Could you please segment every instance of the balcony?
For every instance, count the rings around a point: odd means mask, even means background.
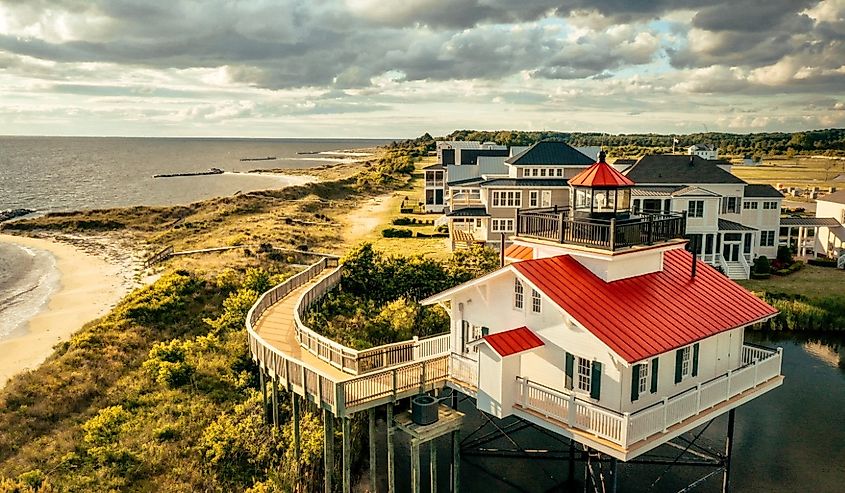
[[[551,208],[527,209],[517,210],[516,236],[552,241],[557,243],[577,245],[613,251],[636,246],[649,245],[683,237],[685,233],[686,222],[685,213],[639,213],[626,219],[611,219],[607,220],[572,216],[570,208]]]
[[[627,460],[647,451],[681,432],[709,420],[738,405],[747,398],[752,398],[779,385],[782,380],[781,373],[782,351],[744,344],[740,367],[633,413],[622,413],[600,406],[569,391],[549,388],[521,377],[517,377],[517,402],[515,406],[527,418],[539,418],[541,426],[549,427],[555,431],[562,429],[597,442],[599,448],[613,456]]]

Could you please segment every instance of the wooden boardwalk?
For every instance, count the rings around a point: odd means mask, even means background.
[[[284,298],[267,309],[255,325],[255,330],[265,341],[290,358],[300,361],[308,367],[330,377],[336,384],[354,377],[341,371],[334,366],[322,360],[310,352],[302,348],[296,336],[296,327],[294,319],[294,314],[298,301],[302,295],[323,279],[331,275],[332,271],[328,269],[307,283],[291,292]]]

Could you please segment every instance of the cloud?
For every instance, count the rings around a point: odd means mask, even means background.
[[[109,117],[147,114],[143,107],[153,100],[158,107],[151,117],[174,122],[251,122],[303,118],[323,122],[332,114],[341,119],[358,113],[375,122],[385,114],[418,125],[468,118],[467,113],[483,115],[486,124],[500,112],[501,126],[509,127],[515,113],[525,113],[524,123],[544,128],[541,117],[551,111],[614,115],[667,121],[669,105],[680,111],[705,105],[727,115],[738,109],[760,112],[786,94],[790,103],[780,107],[786,114],[726,121],[722,124],[778,127],[824,121],[840,101],[812,105],[805,102],[845,91],[845,0],[534,0],[515,5],[509,0],[258,0],[197,2],[186,0],[0,0],[0,83],[5,90],[0,100],[21,110],[42,108],[53,118],[60,107],[53,99],[60,95],[80,107],[98,103]],[[745,101],[760,103],[746,108]]]

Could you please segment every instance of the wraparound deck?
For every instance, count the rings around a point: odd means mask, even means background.
[[[759,395],[779,386],[783,380],[781,373],[782,351],[745,344],[742,353],[741,366],[715,378],[633,413],[622,413],[602,407],[567,390],[552,389],[518,376],[516,381],[518,398],[514,408],[515,415],[562,435],[573,438],[618,459],[629,460],[654,448],[674,437],[724,413]],[[478,382],[477,363],[470,359],[456,354],[451,354],[449,385],[471,394]]]
[[[339,282],[342,270],[335,258],[325,258],[262,295],[247,315],[247,327],[250,350],[255,361],[273,378],[285,388],[310,400],[337,416],[344,416],[434,388],[442,387],[448,373],[448,352],[449,336],[445,335],[396,343],[361,351],[349,348],[316,333],[302,322],[302,317],[312,303],[323,296]]]

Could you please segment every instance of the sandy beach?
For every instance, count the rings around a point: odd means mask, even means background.
[[[10,377],[19,372],[37,367],[53,352],[54,345],[67,339],[86,323],[107,313],[131,288],[125,276],[126,267],[108,262],[99,257],[84,252],[75,246],[50,240],[0,234],[0,242],[15,244],[38,250],[46,251],[53,255],[60,277],[60,288],[50,296],[44,309],[30,320],[26,328],[0,341],[0,389]]]

